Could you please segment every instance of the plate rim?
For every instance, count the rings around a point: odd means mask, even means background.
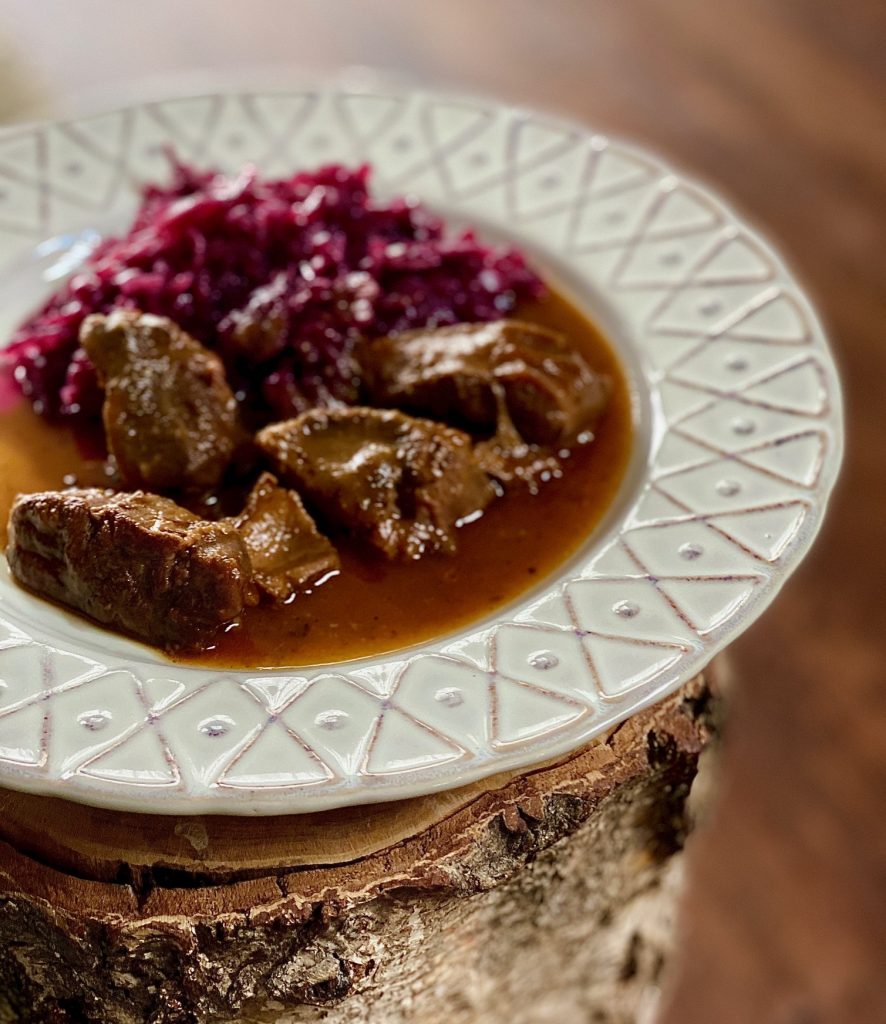
[[[698,193],[758,245],[784,283],[792,285],[791,295],[800,305],[814,336],[822,342],[814,350],[828,372],[830,414],[824,421],[830,428],[831,448],[826,452],[818,485],[809,493],[811,514],[804,522],[802,532],[792,542],[788,563],[772,570],[756,598],[729,619],[729,628],[696,651],[682,656],[672,668],[656,676],[656,685],[632,702],[629,709],[588,730],[567,730],[472,761],[453,771],[461,760],[413,772],[360,778],[359,783],[327,790],[322,786],[211,790],[190,793],[167,786],[153,787],[92,781],[82,776],[62,780],[34,774],[5,760],[0,763],[0,785],[117,809],[132,810],[150,794],[150,813],[286,814],[419,796],[470,783],[500,772],[525,767],[575,749],[678,689],[764,613],[807,554],[821,528],[841,468],[845,442],[842,392],[828,333],[803,284],[770,239],[732,198],[725,199],[706,180],[666,156],[635,142],[554,113],[455,90],[415,87],[395,82],[372,82],[368,87],[337,79],[263,89],[256,85],[145,100],[61,119],[12,125],[0,130],[0,142],[12,136],[137,109],[151,104],[214,98],[229,99],[257,93],[285,96],[305,91],[320,96],[330,93],[357,95],[374,93],[406,99],[445,100],[491,106],[497,116],[537,118],[575,133],[583,142],[597,136],[618,151],[635,156]],[[211,670],[212,676],[299,673],[302,669],[257,670]],[[595,538],[597,544],[618,531],[627,514],[611,524],[604,534]],[[549,581],[547,592],[553,592],[565,585],[562,572]],[[418,649],[402,652],[407,661],[423,653],[424,644]],[[351,672],[355,662],[339,663],[342,673]],[[339,666],[324,666],[319,672],[334,674]],[[380,658],[389,661],[399,658],[397,652]],[[511,615],[498,621],[498,625],[513,622]],[[431,643],[446,644],[448,637]],[[459,632],[464,636],[477,626]],[[516,603],[508,608],[517,614]]]

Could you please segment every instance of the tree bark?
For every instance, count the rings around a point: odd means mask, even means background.
[[[631,1022],[648,1019],[672,947],[681,850],[688,828],[687,795],[712,728],[712,688],[700,676],[666,701],[636,716],[577,753],[527,772],[501,776],[452,792],[393,804],[282,818],[172,817],[118,814],[10,792],[0,794],[0,1022],[67,1024],[201,1024],[212,1021],[425,1024]]]

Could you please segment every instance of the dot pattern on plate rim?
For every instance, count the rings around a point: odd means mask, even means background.
[[[132,182],[164,175],[163,144],[172,143],[185,159],[234,170],[247,153],[269,175],[330,161],[372,161],[380,191],[415,193],[445,213],[528,247],[542,267],[565,265],[574,284],[640,368],[635,384],[650,411],[640,433],[649,450],[613,524],[562,577],[493,624],[396,656],[332,668],[244,673],[181,669],[30,598],[0,574],[0,783],[118,807],[164,812],[284,813],[426,793],[565,752],[679,686],[760,613],[813,540],[838,467],[842,443],[839,386],[822,331],[801,290],[765,243],[704,189],[676,174],[647,153],[546,116],[459,97],[328,87],[314,91],[212,95],[142,105],[65,124],[8,129],[0,138],[0,296],[8,297],[4,334],[42,295],[36,269],[20,295],[21,269],[40,242],[113,222],[122,225],[135,206]]]

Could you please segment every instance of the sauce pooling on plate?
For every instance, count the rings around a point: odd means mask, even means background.
[[[611,389],[606,407],[595,426],[592,442],[575,444],[561,461],[561,468],[536,489],[509,488],[476,517],[458,527],[456,553],[430,553],[417,560],[389,561],[342,532],[333,537],[341,563],[339,572],[328,574],[284,604],[249,607],[208,649],[195,656],[176,660],[225,667],[275,667],[326,664],[392,652],[454,632],[481,620],[543,582],[577,550],[603,516],[617,492],[629,458],[632,442],[631,404],[626,381],[614,353],[594,325],[563,296],[552,290],[542,299],[523,304],[514,314],[524,321],[562,332],[595,372],[609,377]],[[15,493],[61,488],[70,477],[101,483],[99,468],[85,459],[69,430],[42,422],[23,401],[0,415],[0,511],[5,544],[6,519]]]

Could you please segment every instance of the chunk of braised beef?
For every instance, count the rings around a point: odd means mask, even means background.
[[[470,438],[465,433],[427,420],[416,419],[396,411],[356,407],[347,409],[312,410],[292,420],[271,425],[260,432],[256,440],[282,481],[297,488],[326,519],[362,539],[389,558],[416,558],[433,551],[454,552],[458,524],[483,510],[496,494],[490,480],[476,462]]]
[[[238,618],[257,599],[247,547],[231,524],[206,522],[166,498],[142,492],[113,495],[99,488],[19,495],[10,513],[7,556],[13,576],[30,590],[69,606],[100,622],[170,651],[193,652],[208,647],[224,627]]]
[[[605,406],[609,392],[608,380],[593,371],[581,353],[572,348],[564,334],[513,319],[412,331],[363,343],[359,353],[366,392],[373,402],[481,430],[492,430],[500,419],[495,389],[500,388],[510,420],[525,443],[554,447],[571,445],[582,431],[589,427]]]
[[[143,487],[154,491],[211,489],[219,483],[241,439],[236,400],[227,383],[221,360],[167,318],[123,310],[86,318],[81,329],[81,343],[96,368],[104,391],[103,417],[108,447],[127,488]]]
[[[544,483],[562,474],[561,458],[559,452],[552,451],[549,447],[527,442],[521,437],[510,417],[501,386],[495,382],[493,389],[498,411],[495,430],[492,436],[476,443],[474,448],[476,460],[486,473],[507,488],[518,486],[535,495]]]
[[[330,541],[320,533],[296,492],[279,486],[277,479],[271,473],[263,473],[255,485],[241,514],[229,520],[242,538],[250,557],[256,584],[265,596],[275,602],[285,602],[306,586],[340,567],[338,555]]]

